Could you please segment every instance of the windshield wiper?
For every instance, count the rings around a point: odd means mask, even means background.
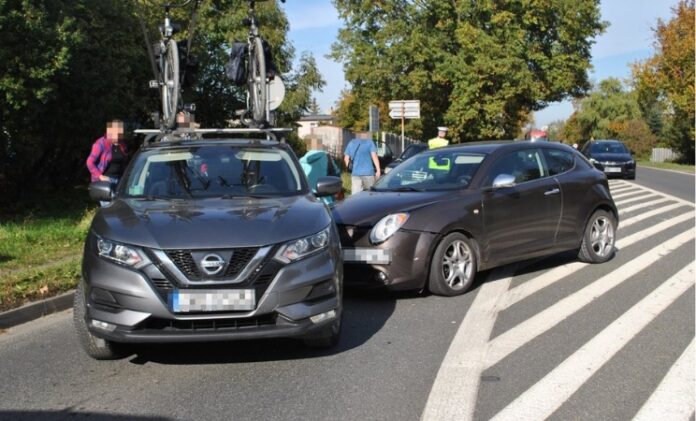
[[[408,191],[417,192],[424,192],[425,190],[426,189],[412,187],[402,186],[404,187],[393,188],[395,189],[390,189],[387,191],[402,192]]]
[[[220,196],[221,199],[230,199],[247,198],[260,199],[272,197],[272,196],[267,195],[249,194],[245,193],[242,193],[238,194],[228,194]]]

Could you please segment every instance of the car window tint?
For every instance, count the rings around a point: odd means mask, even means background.
[[[552,149],[543,149],[544,157],[545,157],[549,175],[557,175],[565,172],[573,168],[574,164],[574,158],[573,154],[567,151]]]
[[[600,143],[596,143],[592,144],[591,149],[591,153],[615,153],[619,154],[624,153],[629,153],[625,147],[622,143],[618,142],[602,142]]]
[[[509,153],[503,156],[496,161],[491,168],[488,175],[486,185],[492,185],[494,179],[501,174],[506,174],[514,176],[517,184],[537,179],[546,176],[545,168],[538,149],[527,149]]]

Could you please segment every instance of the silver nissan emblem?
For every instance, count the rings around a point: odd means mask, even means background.
[[[215,275],[219,273],[223,270],[225,263],[224,259],[220,256],[216,254],[207,254],[201,261],[201,266],[204,271],[209,275]]]

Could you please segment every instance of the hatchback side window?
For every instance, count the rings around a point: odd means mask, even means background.
[[[545,169],[540,153],[539,149],[527,149],[510,153],[501,157],[497,162],[493,164],[488,176],[486,185],[492,185],[493,181],[499,174],[508,174],[514,176],[517,184],[541,178],[547,175]]]
[[[544,158],[548,167],[548,171],[550,176],[558,175],[572,169],[574,165],[574,157],[572,153],[563,150],[547,149],[543,149]]]

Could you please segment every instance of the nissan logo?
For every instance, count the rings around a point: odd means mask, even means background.
[[[216,254],[207,254],[201,261],[201,266],[204,271],[209,275],[215,275],[219,273],[224,269],[225,263],[224,259],[220,256]]]

